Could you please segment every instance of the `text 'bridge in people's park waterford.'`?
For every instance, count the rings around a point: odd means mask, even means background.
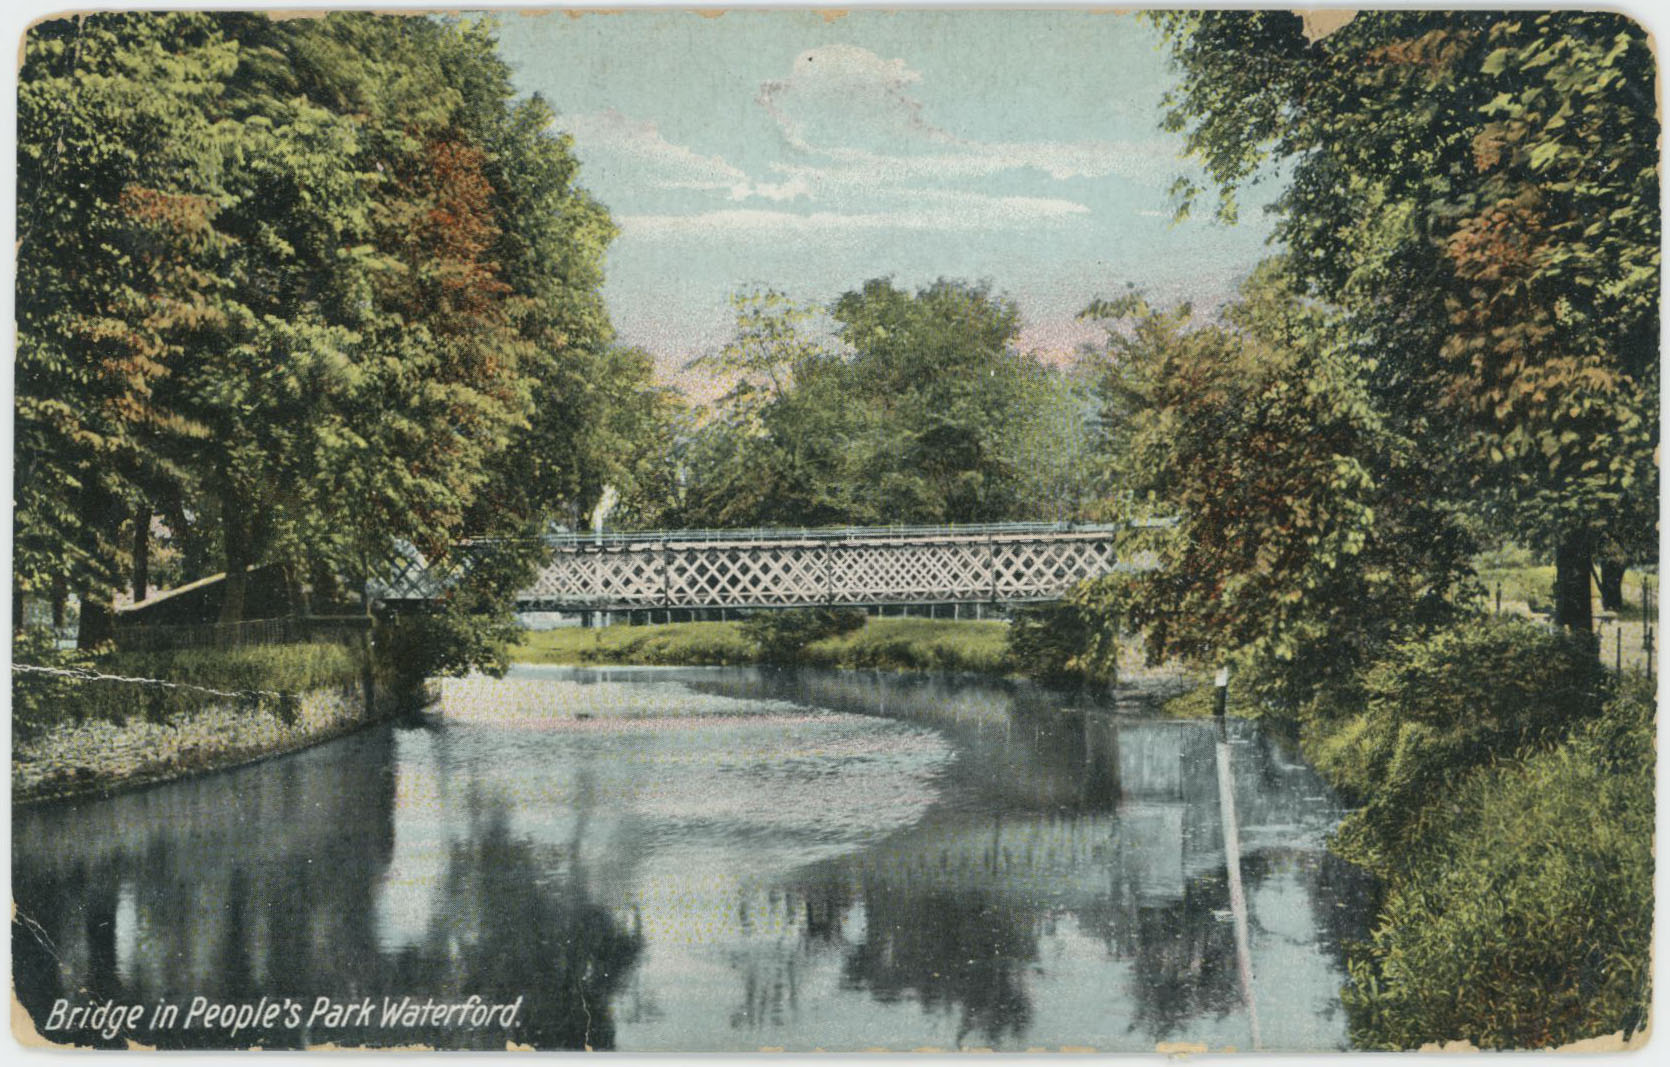
[[[1116,537],[1124,526],[1059,523],[1004,523],[976,525],[661,531],[620,534],[559,534],[545,538],[551,553],[531,584],[516,595],[519,610],[557,612],[789,608],[825,606],[876,608],[898,605],[1009,604],[1055,600],[1081,581],[1136,567],[1118,559]],[[420,604],[443,594],[450,575],[500,542],[472,541],[453,550],[452,565],[430,563],[409,546],[401,546],[388,575],[369,584],[370,597],[392,607]]]

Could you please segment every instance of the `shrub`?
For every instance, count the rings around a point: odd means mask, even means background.
[[[1327,724],[1314,715],[1307,731],[1307,755],[1347,798],[1363,806],[1341,823],[1335,849],[1347,858],[1382,875],[1390,872],[1407,841],[1418,834],[1442,792],[1474,769],[1559,741],[1576,722],[1595,717],[1605,697],[1605,674],[1589,641],[1519,620],[1484,617],[1401,643],[1366,673],[1361,684],[1364,705],[1358,713]]]
[[[1008,636],[1009,657],[1019,671],[1046,685],[1054,687],[1085,686],[1111,686],[1117,679],[1116,652],[1104,651],[1112,644],[1103,639],[1107,624],[1101,614],[1088,610],[1075,600],[1066,599],[1020,608],[1015,612]]]
[[[1543,1047],[1643,1027],[1647,1010],[1653,902],[1654,748],[1652,693],[1639,681],[1624,686],[1597,720],[1578,726],[1569,742],[1476,773],[1455,789],[1417,840],[1389,889],[1373,938],[1352,965],[1352,980],[1343,996],[1351,1014],[1353,1039],[1360,1047],[1409,1048],[1431,1041],[1465,1039],[1484,1047]]]
[[[995,674],[1007,673],[1011,669],[1006,640],[1007,624],[991,621],[954,621],[912,618],[871,619],[862,629],[813,641],[800,652],[800,662],[816,666],[851,669],[967,671]]]
[[[850,608],[812,608],[758,613],[747,618],[742,624],[742,634],[758,646],[761,662],[787,664],[797,662],[803,649],[814,641],[858,630],[865,625],[866,615],[862,610]]]
[[[599,635],[590,646],[581,645],[581,662],[596,663],[628,663],[658,665],[733,665],[754,662],[754,645],[742,635],[739,625],[719,622],[693,622],[640,627],[610,627],[591,632]]]

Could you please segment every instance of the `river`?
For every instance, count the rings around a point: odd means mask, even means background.
[[[401,997],[520,1003],[511,1039],[537,1047],[656,1051],[952,1048],[1149,1050],[1168,1042],[1293,1051],[1345,1048],[1343,942],[1361,934],[1361,883],[1323,847],[1342,808],[1289,747],[1250,723],[1230,721],[1224,745],[1212,723],[1155,719],[1138,693],[1104,709],[1075,708],[1020,683],[874,673],[707,669],[517,667],[504,679],[447,680],[437,712],[416,723],[377,727],[287,758],[99,800],[14,813],[14,987],[40,1028],[55,1002],[144,1004]],[[318,1042],[503,1047],[503,1027],[332,1025],[224,1029],[172,1027],[120,1035],[163,1047],[292,1046]],[[1229,807],[1238,828],[1238,880],[1227,867],[1223,824]]]

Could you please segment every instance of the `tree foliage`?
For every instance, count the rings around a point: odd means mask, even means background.
[[[1433,445],[1434,489],[1454,499],[1473,499],[1501,530],[1560,551],[1562,622],[1588,628],[1588,570],[1596,547],[1611,544],[1652,559],[1657,493],[1658,310],[1660,230],[1655,64],[1644,31],[1624,16],[1607,12],[1368,12],[1314,42],[1295,13],[1269,11],[1157,13],[1183,78],[1166,117],[1220,189],[1219,214],[1233,216],[1237,190],[1281,172],[1289,181],[1278,202],[1278,234],[1304,290],[1345,310],[1345,324],[1373,359],[1365,377],[1387,415]],[[1181,208],[1189,211],[1201,190],[1183,181]]]
[[[302,21],[223,13],[105,13],[49,20],[30,30],[20,80],[17,590],[35,594],[66,581],[89,601],[109,600],[129,561],[124,545],[148,539],[152,513],[200,565],[228,572],[225,618],[240,616],[245,568],[278,562],[296,585],[346,579],[350,589],[385,566],[396,538],[436,555],[462,538],[525,535],[581,513],[607,482],[638,476],[613,446],[665,407],[647,387],[648,359],[615,349],[599,291],[603,250],[614,231],[605,211],[580,188],[569,142],[548,132],[552,111],[541,99],[517,99],[488,25],[454,20],[338,13]],[[481,569],[513,584],[517,567]],[[525,572],[533,549],[506,553]]]
[[[1547,748],[1563,740],[1575,725],[1597,716],[1606,698],[1606,673],[1583,640],[1524,620],[1485,618],[1401,640],[1363,673],[1360,707],[1320,732],[1327,738],[1317,763],[1357,807],[1340,826],[1333,846],[1341,855],[1385,878],[1399,873],[1412,845],[1429,833],[1443,790],[1474,769],[1527,750]]]
[[[1075,601],[1113,626],[1143,632],[1150,656],[1282,664],[1288,702],[1302,703],[1319,683],[1348,676],[1405,628],[1443,616],[1464,575],[1469,543],[1447,512],[1422,496],[1420,450],[1381,416],[1363,387],[1360,362],[1332,315],[1294,299],[1276,262],[1254,276],[1220,323],[1196,323],[1188,307],[1157,311],[1135,294],[1090,308],[1088,314],[1111,319],[1103,387],[1115,459],[1113,510],[1140,523],[1125,535],[1125,554],[1151,568],[1101,580],[1075,592]]]
[[[1619,1032],[1628,1037],[1647,1026],[1650,1014],[1653,895],[1654,701],[1645,680],[1638,677],[1615,691],[1603,709],[1578,725],[1565,745],[1531,747],[1460,776],[1446,761],[1448,749],[1404,757],[1450,783],[1425,814],[1427,825],[1418,839],[1400,854],[1379,921],[1351,962],[1351,981],[1341,994],[1349,1012],[1353,1043],[1360,1048],[1412,1048],[1436,1041],[1466,1040],[1486,1049],[1548,1048]]]
[[[944,280],[910,293],[885,280],[873,280],[837,299],[826,311],[768,291],[739,296],[736,337],[714,357],[698,363],[736,380],[688,450],[687,520],[691,525],[966,523],[1024,518],[1076,518],[1093,496],[1091,465],[1073,461],[1086,455],[1093,403],[1083,383],[1016,350],[1019,317],[1012,303],[979,286]]]

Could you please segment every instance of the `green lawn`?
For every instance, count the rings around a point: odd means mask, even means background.
[[[1555,572],[1553,565],[1532,560],[1523,552],[1510,550],[1482,555],[1476,562],[1478,578],[1484,590],[1487,607],[1494,609],[1498,587],[1501,591],[1502,611],[1509,613],[1551,613],[1553,604],[1552,590]],[[1641,593],[1643,577],[1647,581],[1655,606],[1659,595],[1657,575],[1632,568],[1626,571],[1623,587],[1623,609],[1619,616],[1622,621],[1641,622]],[[1601,609],[1598,588],[1593,591],[1594,610],[1598,613]]]
[[[756,647],[742,635],[738,622],[693,622],[635,626],[622,625],[594,628],[571,627],[531,632],[510,653],[516,662],[564,665],[606,664],[693,665],[726,665],[754,663]]]

